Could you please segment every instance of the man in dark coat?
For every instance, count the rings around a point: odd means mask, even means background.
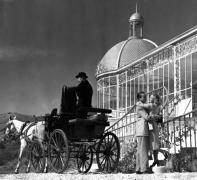
[[[76,76],[77,80],[78,80],[79,84],[76,88],[77,100],[77,114],[76,112],[77,117],[84,118],[88,117],[87,116],[87,112],[83,112],[83,108],[86,107],[91,107],[91,104],[93,92],[92,86],[90,84],[87,79],[88,77],[85,72],[79,72],[78,76],[77,74]]]

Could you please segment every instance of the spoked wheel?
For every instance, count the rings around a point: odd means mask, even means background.
[[[87,145],[81,145],[79,149],[79,151],[77,155],[77,164],[78,172],[83,173],[87,173],[90,169],[92,165],[93,159],[93,152],[91,146]]]
[[[120,156],[120,146],[119,141],[116,135],[110,132],[105,133],[103,136],[100,140],[97,147],[96,154],[97,163],[100,171],[109,172],[113,172],[116,168],[118,164]]]
[[[34,140],[31,145],[30,147],[31,149],[30,148],[30,153],[31,163],[33,167],[36,172],[43,172],[43,171],[45,167],[45,162],[46,160],[45,155],[44,148],[42,144],[42,143],[37,140]]]
[[[64,172],[66,170],[68,163],[69,155],[69,151],[68,142],[65,134],[62,130],[58,129],[57,129],[53,131],[50,137],[49,142],[48,153],[49,161],[51,165],[51,167],[55,172],[60,173]]]

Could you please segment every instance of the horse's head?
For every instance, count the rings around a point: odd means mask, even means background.
[[[6,123],[5,138],[6,139],[12,137],[13,137],[14,133],[15,133],[16,129],[14,125],[13,120],[17,119],[16,118],[16,116],[10,116],[8,122]]]

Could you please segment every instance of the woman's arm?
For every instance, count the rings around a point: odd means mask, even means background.
[[[153,106],[153,104],[151,103],[143,103],[139,102],[141,103],[136,104],[137,106],[148,109],[149,110],[151,110]]]

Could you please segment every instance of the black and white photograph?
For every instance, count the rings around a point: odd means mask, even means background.
[[[64,179],[73,180],[197,180],[197,12],[197,0],[192,0],[0,0],[0,180],[59,180]]]

